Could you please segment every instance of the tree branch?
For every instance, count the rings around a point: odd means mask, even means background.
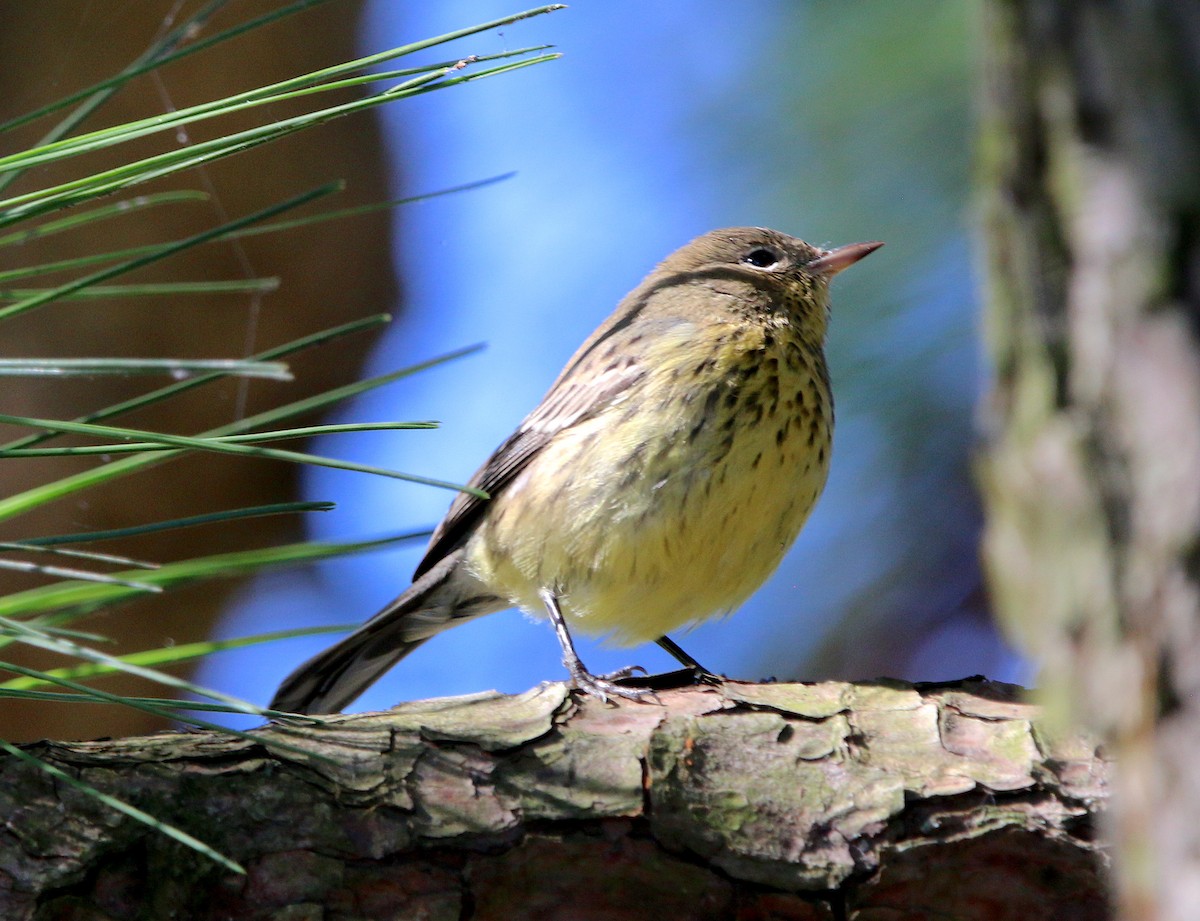
[[[660,705],[619,701],[606,706],[550,683],[518,696],[487,694],[406,704],[386,713],[330,718],[324,726],[276,726],[257,733],[265,744],[214,734],[168,734],[112,741],[39,743],[29,750],[77,777],[183,828],[248,867],[248,877],[236,876],[145,827],[110,811],[17,759],[0,760],[0,796],[7,821],[0,833],[0,915],[7,918],[143,916],[168,907],[174,918],[420,917],[425,918],[829,918],[831,911],[933,911],[948,917],[978,915],[980,900],[1003,907],[1003,918],[1104,917],[1105,907],[1093,822],[1105,799],[1106,764],[1085,738],[1048,736],[1013,687],[971,679],[955,685],[857,684],[741,684],[663,691]]]

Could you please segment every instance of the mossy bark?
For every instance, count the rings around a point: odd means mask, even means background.
[[[17,759],[0,761],[0,797],[6,822],[0,833],[0,915],[7,919],[171,917],[181,919],[419,918],[652,919],[788,918],[974,917],[1034,919],[1105,917],[1101,862],[1092,827],[1105,799],[1106,764],[1086,738],[1047,735],[1012,687],[972,680],[958,685],[740,684],[660,692],[661,704],[622,701],[606,706],[549,683],[520,696],[489,694],[408,704],[386,713],[331,718],[324,727],[274,727],[257,733],[265,744],[205,733],[32,746],[37,756],[192,833],[245,866],[247,876],[236,875],[137,823],[119,816]]]
[[[1120,770],[1107,834],[1115,848],[1120,911],[1127,918],[1195,919],[1200,879],[1200,786],[1195,780],[1200,752],[1200,241],[1200,5],[1170,1],[992,0],[986,6],[986,67],[981,142],[982,184],[986,198],[987,324],[995,371],[980,467],[987,518],[985,551],[996,610],[1016,641],[1041,663],[1046,706],[1053,718],[1089,726],[1107,743]]]

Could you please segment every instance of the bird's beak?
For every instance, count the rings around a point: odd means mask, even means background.
[[[831,277],[852,265],[884,245],[882,241],[848,244],[825,252],[820,256],[805,265],[804,270],[810,274]]]

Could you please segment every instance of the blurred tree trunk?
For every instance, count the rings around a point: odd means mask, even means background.
[[[983,182],[987,196],[988,324],[995,369],[981,470],[988,516],[985,551],[998,611],[1017,641],[1043,664],[1042,681],[1053,717],[1085,723],[1107,740],[1119,769],[1108,833],[1115,846],[1115,884],[1124,919],[1195,919],[1200,901],[1200,273],[1200,3],[1171,0],[989,0],[986,25],[987,68],[982,132]]]
[[[1106,766],[1088,739],[1046,735],[1033,721],[1037,709],[1016,699],[1014,687],[970,680],[957,686],[741,684],[662,691],[660,704],[582,700],[559,682],[514,697],[492,693],[404,704],[388,712],[331,718],[324,727],[271,728],[260,734],[288,751],[210,732],[29,747],[52,765],[192,833],[247,868],[243,877],[88,799],[25,762],[0,757],[0,916],[10,919],[171,917],[180,921],[223,919],[410,918],[489,921],[661,921],[986,918],[990,921],[1099,921],[1107,915],[1093,818],[1104,805]]]
[[[390,214],[383,213],[202,247],[120,279],[131,282],[235,279],[278,275],[282,288],[258,301],[242,297],[138,298],[55,304],[5,323],[0,355],[237,357],[397,306]],[[336,121],[170,179],[137,187],[134,194],[177,187],[209,191],[212,201],[152,209],[4,250],[0,259],[30,264],[186,237],[339,178],[347,180],[347,192],[325,201],[329,209],[382,201],[390,197],[382,141],[374,115],[361,115]],[[14,117],[113,75],[136,58],[157,35],[199,7],[197,0],[146,0],[133,4],[82,4],[72,0],[0,0],[0,120]],[[81,132],[204,102],[353,58],[361,1],[324,3],[133,80],[80,127]],[[5,522],[0,537],[7,539],[113,528],[297,498],[296,466],[192,455]],[[223,382],[113,421],[118,424],[191,434],[354,380],[374,336],[361,334],[289,360],[296,379],[293,384]],[[119,641],[121,652],[205,639],[236,583],[223,580],[131,605],[99,628]],[[157,562],[300,539],[302,519],[291,515],[255,518],[234,528],[186,528],[99,548]],[[148,732],[162,724],[130,708],[83,709],[8,699],[0,716],[0,735],[8,739],[93,737]],[[4,383],[6,412],[67,420],[161,385],[159,380],[107,377],[83,381],[28,379]],[[0,469],[0,494],[11,494],[93,464],[87,459],[8,461]],[[222,9],[190,40],[200,40],[284,5],[278,0],[241,0]],[[259,116],[251,113],[195,125],[166,143],[198,143],[222,131],[249,127]],[[83,158],[89,168],[100,168],[163,149],[159,136]],[[33,144],[57,121],[52,115],[3,136],[6,151]],[[25,176],[9,193],[75,176],[77,162]],[[131,695],[157,693],[158,687],[128,676],[111,680],[104,689]],[[0,573],[0,593],[32,587],[31,577]],[[45,667],[63,663],[27,650],[20,661]],[[298,102],[276,107],[280,118],[306,108]],[[28,432],[4,430],[5,440]],[[62,283],[60,273],[39,284]]]

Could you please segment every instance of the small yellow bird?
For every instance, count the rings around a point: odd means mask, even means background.
[[[668,256],[578,349],[540,403],[469,481],[492,498],[459,493],[436,531],[408,589],[350,636],[300,666],[282,683],[270,708],[297,713],[339,712],[416,646],[452,625],[514,606],[550,617],[562,646],[565,664],[578,688],[596,696],[640,698],[647,693],[589,673],[575,652],[567,625],[629,645],[654,640],[690,667],[699,667],[665,633],[736,608],[769,576],[797,535],[826,484],[834,415],[824,354],[830,278],[883,245],[877,242],[851,244],[827,251],[767,228],[729,228],[707,233]]]

